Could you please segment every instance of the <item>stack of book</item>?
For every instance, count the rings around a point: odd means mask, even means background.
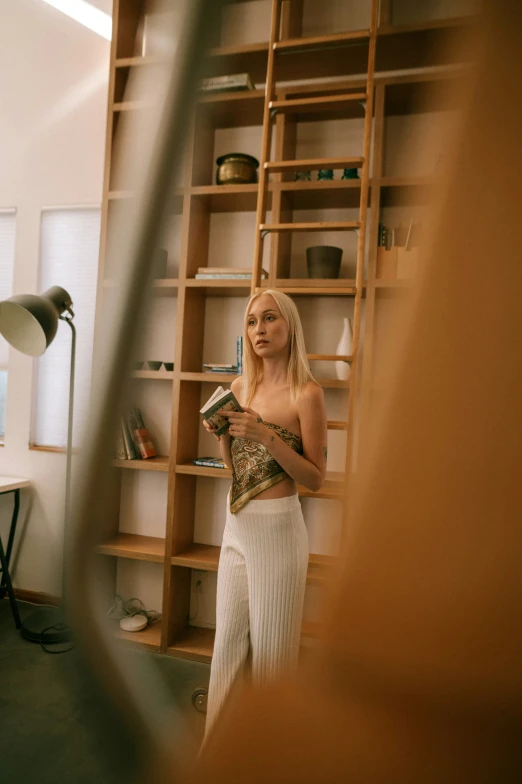
[[[201,457],[193,460],[193,464],[196,465],[224,469],[226,468],[226,466],[221,458],[207,457]]]
[[[204,372],[211,373],[221,373],[234,375],[238,375],[238,369],[237,365],[227,364],[218,364],[210,363],[208,364],[203,364]]]
[[[199,267],[195,279],[239,279],[252,280],[252,270],[248,268],[218,267]],[[263,269],[261,272],[261,279],[267,279],[267,272]]]
[[[117,435],[116,452],[118,459],[128,460],[137,459],[144,459],[156,456],[156,450],[152,441],[149,431],[145,428],[140,409],[136,408],[132,408],[127,417],[121,417],[120,429]]]
[[[203,92],[214,92],[250,90],[256,90],[249,73],[241,73],[237,74],[211,77],[200,80],[199,86],[199,90]]]

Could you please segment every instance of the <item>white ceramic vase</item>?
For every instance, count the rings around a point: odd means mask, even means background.
[[[343,320],[343,331],[336,350],[336,354],[341,355],[351,355],[353,348],[353,339],[351,323],[349,318],[345,317]],[[336,375],[339,380],[349,380],[351,369],[350,363],[343,361],[338,361],[335,363],[336,369]]]

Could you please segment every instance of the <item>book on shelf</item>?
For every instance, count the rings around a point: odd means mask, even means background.
[[[139,458],[139,454],[136,448],[130,431],[127,423],[124,417],[121,417],[120,426],[121,436],[123,441],[125,457],[121,459],[131,460]]]
[[[148,430],[144,424],[140,409],[133,407],[128,415],[128,421],[130,433],[131,433],[135,448],[142,459],[145,459],[156,456],[157,453]]]
[[[204,78],[200,80],[198,89],[203,92],[223,92],[247,90],[255,90],[255,86],[249,73],[236,74]]]
[[[237,375],[238,373],[237,367],[229,368],[223,368],[219,367],[211,368],[206,367],[204,370],[205,373],[218,373],[224,374]]]
[[[205,457],[201,457],[194,460],[193,461],[194,466],[195,465],[215,468],[224,469],[227,467],[224,462],[221,458]]]
[[[231,364],[217,363],[203,363],[203,367],[206,368],[216,369],[220,368],[225,369],[236,369],[236,365]]]
[[[222,409],[239,412],[243,411],[235,396],[231,390],[224,390],[220,385],[199,412],[203,415],[203,416],[215,429],[214,434],[221,437],[228,429],[230,425],[229,420],[216,412]]]
[[[236,280],[240,279],[247,280],[252,280],[252,273],[244,274],[199,274],[199,273],[195,275],[195,279],[205,279],[209,280],[216,279],[232,279]]]
[[[224,275],[233,274],[252,275],[252,268],[219,267],[199,267],[197,270],[197,274],[207,274]],[[262,269],[261,272],[261,277],[264,278],[268,277],[266,270]]]
[[[242,374],[243,350],[243,337],[238,335],[236,342],[236,354],[237,370],[238,376]]]

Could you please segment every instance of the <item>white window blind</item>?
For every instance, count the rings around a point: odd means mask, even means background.
[[[79,444],[88,413],[93,345],[95,306],[101,218],[100,208],[75,208],[71,209],[47,209],[42,212],[40,251],[40,293],[56,284],[67,290],[73,300],[74,322],[77,333],[73,433],[73,444]],[[32,443],[44,446],[66,447],[67,436],[71,337],[71,330],[65,322],[60,321],[56,337],[43,356],[38,359],[35,383],[35,401],[32,434]]]
[[[16,212],[14,209],[4,210],[0,210],[0,301],[12,296],[13,279],[15,248],[16,216]],[[0,368],[6,369],[8,360],[8,342],[0,335]]]
[[[0,209],[0,301],[12,296],[15,249],[16,219],[16,211],[12,209]],[[5,431],[6,400],[7,390],[7,370],[9,346],[6,340],[0,334],[0,440],[4,439]]]

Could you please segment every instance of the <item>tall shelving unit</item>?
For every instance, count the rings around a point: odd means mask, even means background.
[[[265,90],[258,89],[247,92],[199,96],[193,113],[183,184],[173,192],[172,212],[182,227],[178,275],[154,281],[154,295],[168,298],[176,312],[172,349],[175,360],[174,371],[135,371],[132,377],[143,382],[172,385],[169,448],[163,456],[143,461],[113,461],[117,478],[125,471],[162,472],[167,486],[164,537],[121,533],[116,508],[107,525],[107,539],[98,549],[99,555],[112,560],[115,581],[117,558],[148,562],[163,570],[162,620],[139,635],[121,635],[139,647],[208,663],[212,656],[214,630],[189,624],[192,570],[217,571],[220,547],[194,541],[198,479],[229,479],[230,471],[194,466],[201,435],[200,402],[216,384],[229,384],[232,376],[202,373],[206,311],[211,298],[247,298],[252,287],[248,280],[196,280],[197,268],[209,264],[212,217],[219,213],[258,212],[259,185],[214,185],[214,139],[221,130],[264,125]],[[382,211],[390,206],[423,204],[430,189],[430,177],[387,176],[384,153],[388,118],[415,113],[428,85],[434,88],[422,105],[438,110],[449,109],[445,91],[435,89],[447,79],[458,78],[462,71],[452,60],[454,49],[447,48],[454,71],[382,75],[385,71],[433,66],[440,47],[471,27],[466,18],[394,27],[391,1],[381,0],[377,42],[371,151],[372,165],[368,181],[369,226],[366,235],[366,253],[360,269],[365,316],[363,373],[357,374],[361,403],[369,405],[374,356],[379,352],[375,326],[380,302],[404,284],[376,279],[377,228]],[[354,102],[341,105],[336,99],[343,91],[365,91],[369,36],[367,29],[302,38],[303,0],[282,0],[281,23],[275,46],[281,48],[274,99],[281,110],[274,119],[273,161],[295,159],[300,125],[317,119],[313,97],[331,95],[331,107],[323,108],[325,119],[343,119],[364,114]],[[114,182],[112,173],[119,118],[140,108],[135,102],[125,100],[125,89],[131,69],[155,66],[155,56],[135,56],[136,41],[147,0],[114,0],[98,300],[98,318],[102,311],[104,294],[112,283],[104,262],[114,208],[133,193],[127,182]],[[266,186],[266,205],[273,223],[293,223],[299,211],[356,210],[361,201],[361,180],[297,181],[281,165]],[[270,272],[267,281],[253,280],[253,286],[277,288],[306,303],[318,297],[352,299],[356,296],[355,277],[320,281],[291,277],[291,232],[276,232],[261,260]],[[214,47],[205,58],[207,75],[249,72],[256,84],[267,81],[269,43]],[[300,486],[299,495],[343,503],[345,472],[329,472],[323,489],[314,493]],[[311,553],[307,584],[316,587],[323,583],[336,556]],[[350,382],[327,376],[318,379],[326,390],[338,390],[348,405]],[[340,431],[350,436],[348,415],[328,420],[329,431]],[[308,355],[311,362],[331,363],[348,357],[319,353]],[[336,82],[291,85],[287,82],[311,77],[315,79],[338,77]],[[303,624],[303,636],[315,634],[313,625]],[[290,111],[291,100],[301,101],[299,113]]]

